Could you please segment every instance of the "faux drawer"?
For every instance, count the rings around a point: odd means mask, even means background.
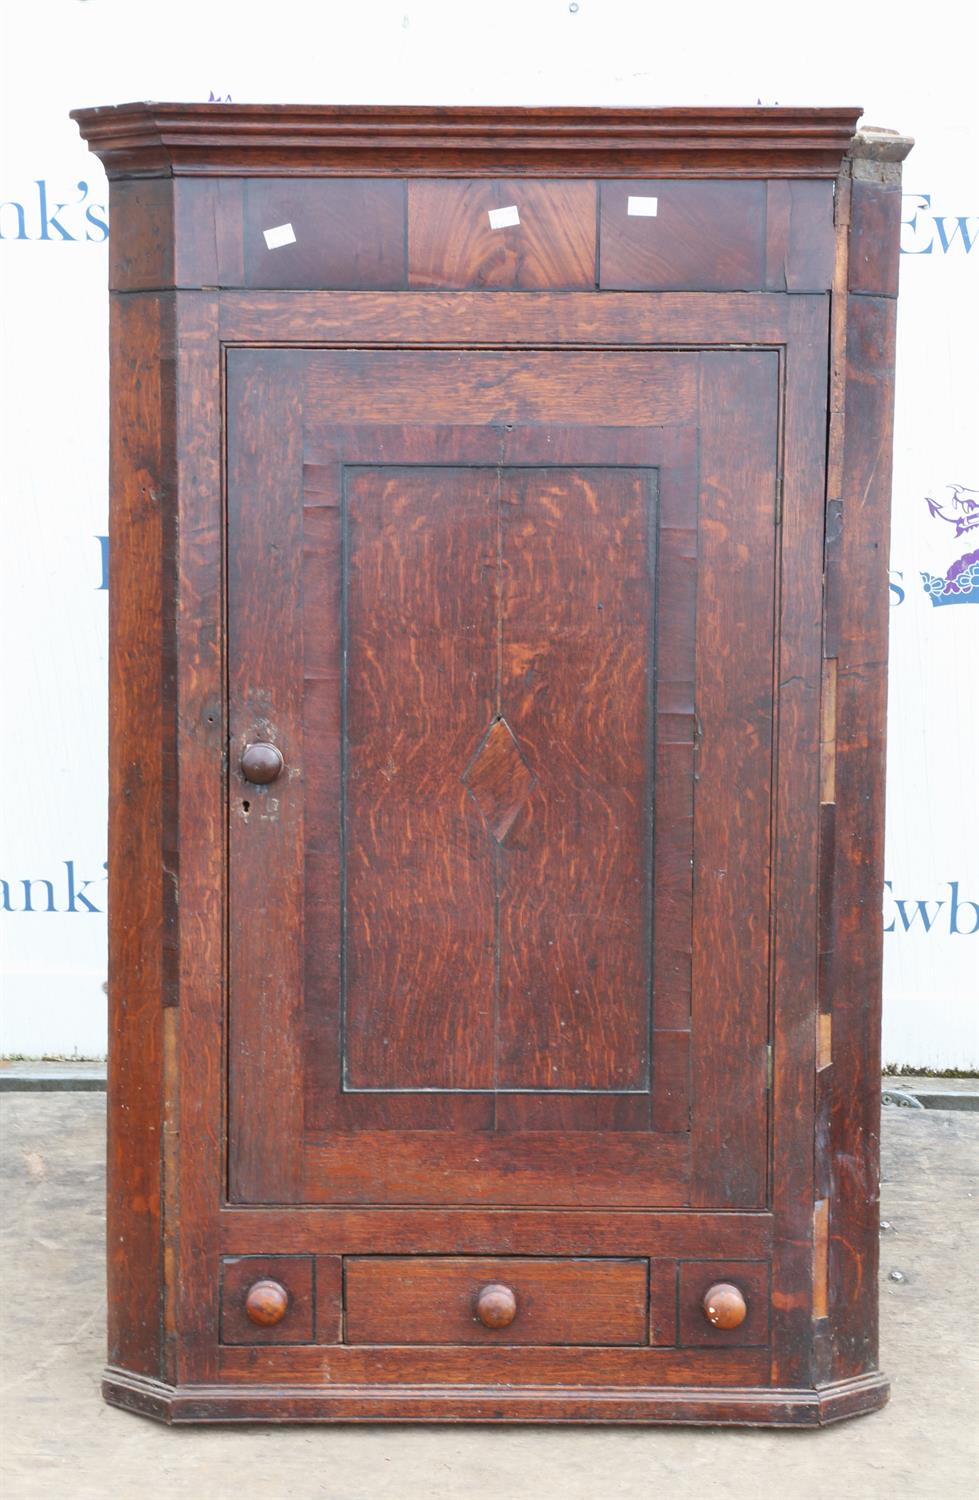
[[[648,1262],[643,1259],[540,1259],[497,1257],[349,1257],[344,1262],[346,1342],[350,1344],[499,1344],[522,1345],[645,1345],[648,1341]],[[476,1312],[481,1289],[496,1284],[512,1290],[517,1312],[507,1327],[484,1327]]]

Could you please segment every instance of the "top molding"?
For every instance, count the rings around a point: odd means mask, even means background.
[[[144,102],[72,111],[82,136],[104,164],[109,177],[226,176],[557,176],[686,176],[835,177],[852,142],[860,108],[695,108],[633,109],[374,106],[189,104]]]

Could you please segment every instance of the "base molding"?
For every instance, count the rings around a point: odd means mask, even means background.
[[[315,1386],[290,1384],[220,1385],[169,1385],[147,1376],[109,1367],[103,1379],[102,1392],[107,1403],[169,1424],[394,1422],[730,1425],[812,1428],[879,1409],[888,1401],[889,1381],[877,1371],[816,1389],[749,1387],[527,1387],[522,1389],[450,1385],[375,1385]]]

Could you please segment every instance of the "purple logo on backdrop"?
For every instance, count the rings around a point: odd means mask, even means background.
[[[934,606],[962,603],[979,603],[979,545],[953,561],[944,577],[925,571],[921,573],[924,588]],[[925,501],[932,517],[954,527],[954,539],[969,537],[979,544],[979,491],[953,483],[945,487],[951,493],[940,501],[926,495]]]

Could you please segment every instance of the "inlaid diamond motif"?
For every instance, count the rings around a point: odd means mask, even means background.
[[[524,759],[510,727],[501,715],[494,719],[462,778],[493,837],[502,846],[537,779]]]

